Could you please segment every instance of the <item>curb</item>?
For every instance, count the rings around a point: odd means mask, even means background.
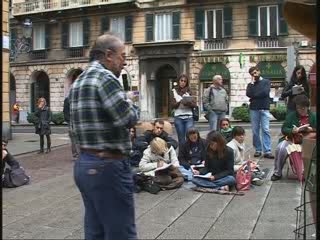
[[[12,156],[18,157],[24,155],[26,155],[36,153],[40,150],[38,148],[37,150],[33,150],[33,151],[26,152],[15,154]],[[51,149],[55,149],[69,144],[70,143],[63,143],[65,144],[55,145],[57,146],[52,146]]]

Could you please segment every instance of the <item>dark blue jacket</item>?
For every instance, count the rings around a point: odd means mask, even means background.
[[[250,110],[269,110],[270,104],[270,96],[269,98],[270,90],[270,81],[267,79],[260,79],[259,81],[255,81],[254,84],[249,83],[247,86],[246,93],[247,97],[251,98],[250,99],[250,107],[249,105]]]

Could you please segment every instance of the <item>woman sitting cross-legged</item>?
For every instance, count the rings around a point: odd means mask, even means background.
[[[193,175],[193,171],[191,168],[192,165],[201,165],[204,163],[206,152],[206,140],[201,138],[198,130],[194,128],[189,128],[191,129],[188,129],[186,137],[187,141],[179,147],[179,152],[178,157],[180,165],[179,169],[182,174],[183,174],[185,179],[190,181],[191,180],[192,180]]]
[[[272,177],[271,176],[271,181],[276,181],[282,179],[282,170],[286,159],[288,155],[287,150],[288,145],[293,143],[292,141],[295,134],[307,135],[308,133],[315,132],[316,128],[316,114],[309,110],[310,102],[307,96],[303,95],[299,95],[295,97],[295,103],[296,111],[290,112],[287,115],[285,120],[282,126],[282,132],[284,136],[280,138],[279,143],[275,151],[274,173]],[[299,129],[300,126],[307,125],[305,124],[309,124],[309,127]]]
[[[168,148],[167,143],[163,139],[156,137],[150,143],[147,149],[144,151],[143,156],[139,164],[139,170],[145,174],[145,175],[154,176],[154,181],[160,186],[162,190],[178,188],[183,184],[184,180],[183,176],[178,168],[180,165],[175,151],[173,147]],[[160,171],[159,168],[164,168]]]
[[[245,129],[239,126],[235,126],[232,131],[232,137],[233,137],[231,141],[227,143],[227,147],[228,146],[233,149],[234,153],[234,171],[237,172],[240,167],[245,163],[245,146],[244,142],[245,136]]]
[[[207,142],[208,146],[206,152],[205,167],[199,170],[194,170],[194,174],[200,174],[202,175],[210,172],[213,174],[208,179],[196,177],[193,178],[192,182],[199,187],[203,187],[219,189],[229,191],[230,187],[234,186],[236,182],[234,175],[234,154],[232,149],[226,145],[226,141],[223,136],[219,132],[215,131],[210,131],[207,136]]]

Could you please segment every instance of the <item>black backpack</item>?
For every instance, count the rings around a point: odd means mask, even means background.
[[[2,185],[3,187],[12,188],[18,187],[29,183],[30,179],[30,176],[27,176],[24,169],[21,167],[12,169],[6,168],[4,174]]]

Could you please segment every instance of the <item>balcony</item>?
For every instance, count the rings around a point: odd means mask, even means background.
[[[202,47],[200,47],[204,50],[222,50],[227,48],[226,40],[222,39],[207,39],[202,42]]]
[[[16,16],[28,14],[33,14],[43,12],[57,11],[70,9],[82,7],[101,6],[102,5],[117,4],[122,3],[132,2],[135,0],[33,0],[27,1],[27,0],[25,2],[15,3],[12,4],[13,13],[12,11],[13,16]]]
[[[43,59],[47,59],[47,50],[45,49],[41,50],[34,50],[30,52],[30,58],[33,60]]]
[[[66,49],[66,58],[79,58],[84,57],[85,48],[83,47],[74,47]]]
[[[262,37],[257,39],[257,48],[278,48],[279,46],[279,41],[277,37]]]

